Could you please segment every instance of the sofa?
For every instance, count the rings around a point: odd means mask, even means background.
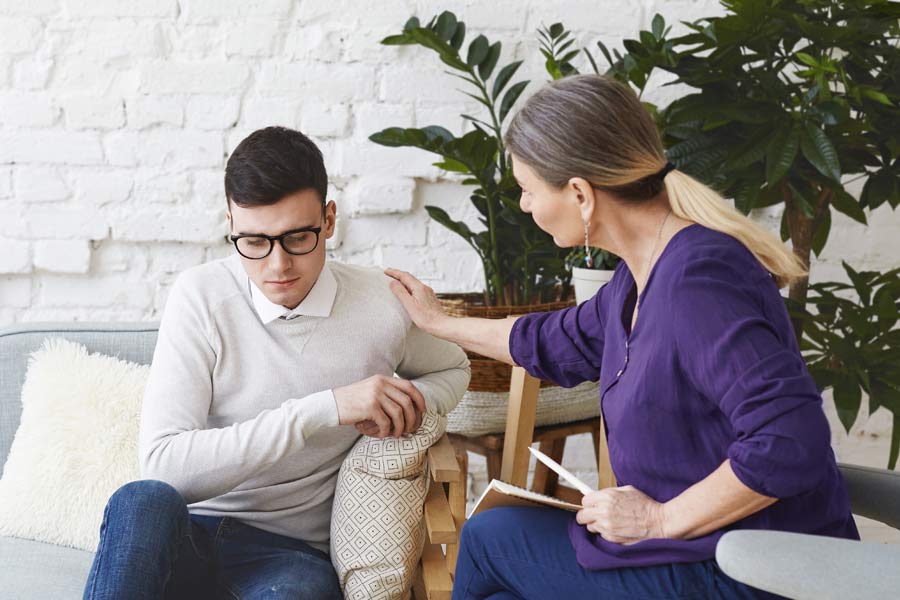
[[[90,352],[97,352],[140,364],[149,364],[156,344],[157,323],[90,324],[70,323],[66,324],[26,324],[0,329],[0,462],[5,463],[20,420],[21,411],[20,394],[26,372],[28,357],[49,337],[61,337],[85,345]],[[61,600],[80,599],[93,558],[92,552],[10,537],[0,537],[0,596],[7,600],[50,598]]]

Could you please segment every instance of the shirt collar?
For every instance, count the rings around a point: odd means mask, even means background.
[[[329,317],[337,294],[337,282],[327,263],[326,263],[315,283],[301,303],[292,310],[271,302],[258,288],[252,281],[248,279],[251,296],[255,309],[264,325],[282,317],[289,320],[297,316]]]

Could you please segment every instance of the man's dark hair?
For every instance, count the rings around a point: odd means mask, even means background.
[[[243,207],[269,205],[274,204],[286,196],[307,189],[318,191],[324,209],[327,190],[327,175],[321,152],[313,142],[301,132],[280,126],[272,126],[255,131],[241,141],[227,161],[224,183],[227,200]]]

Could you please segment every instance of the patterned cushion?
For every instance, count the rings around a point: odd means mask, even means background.
[[[397,600],[409,598],[413,574],[424,545],[423,507],[428,485],[428,471],[425,467],[427,449],[443,435],[446,425],[446,417],[427,412],[419,430],[410,436],[399,439],[391,438],[378,439],[364,436],[358,441],[344,461],[338,479],[331,523],[331,556],[347,600]]]

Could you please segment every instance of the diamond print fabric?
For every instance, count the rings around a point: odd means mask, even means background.
[[[416,564],[420,558],[425,538],[423,508],[428,486],[428,475],[425,467],[427,449],[441,438],[446,427],[446,417],[426,412],[420,429],[409,437],[380,439],[363,436],[354,446],[342,464],[337,484],[331,522],[331,557],[347,600],[404,600],[410,598],[410,588]]]

